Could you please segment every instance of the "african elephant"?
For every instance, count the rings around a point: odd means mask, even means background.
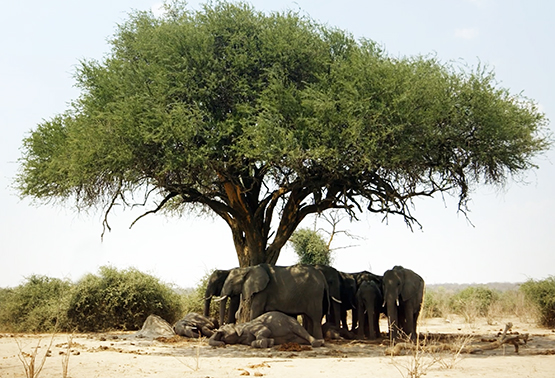
[[[357,298],[358,326],[357,337],[362,340],[365,336],[372,340],[380,338],[379,321],[380,314],[383,312],[383,296],[381,287],[376,281],[373,280],[369,281],[362,281],[358,288],[356,296]]]
[[[339,272],[341,279],[341,285],[340,283],[341,291],[340,299],[341,301],[340,308],[341,328],[345,330],[349,330],[347,319],[347,312],[351,309],[351,313],[355,312],[356,308],[356,296],[357,288],[356,281],[353,275],[348,273],[343,272]]]
[[[229,274],[230,270],[215,270],[208,279],[204,299],[204,316],[208,317],[210,314],[210,306],[212,297],[220,297],[223,285]],[[224,310],[220,312],[219,324],[230,323],[235,323],[236,319],[235,316],[240,304],[240,295],[230,297],[230,305],[226,316],[225,303],[223,304]]]
[[[383,277],[384,303],[387,312],[390,336],[393,339],[399,339],[399,331],[409,336],[411,340],[415,341],[416,335],[417,321],[420,311],[424,293],[424,280],[416,273],[409,269],[404,268],[400,266],[397,266],[385,272]]]
[[[225,303],[227,297],[241,295],[243,301],[250,304],[250,313],[247,319],[252,320],[266,312],[273,311],[280,311],[290,316],[304,315],[307,321],[307,330],[317,339],[323,339],[321,324],[323,313],[323,300],[328,296],[327,285],[324,275],[313,266],[297,265],[286,267],[279,267],[266,264],[261,264],[254,266],[231,269],[222,289],[222,302]]]
[[[317,264],[313,267],[322,272],[326,280],[330,299],[328,304],[327,299],[323,305],[324,311],[327,307],[326,316],[326,322],[334,325],[339,326],[341,305],[341,291],[342,279],[339,272],[334,268],[330,266]]]
[[[194,312],[185,315],[185,316],[174,324],[173,329],[176,334],[182,336],[194,338],[198,338],[199,336],[203,336],[210,337],[218,327],[218,322],[214,319],[209,318],[203,315]]]
[[[376,282],[380,288],[382,285],[382,276],[376,275],[367,271],[360,271],[362,272],[352,273],[348,274],[348,276],[353,278],[355,282],[355,297],[358,289],[363,282]],[[352,306],[352,322],[351,331],[355,332],[354,331],[358,326],[359,321],[358,318],[357,303],[355,299],[355,305]]]
[[[214,346],[221,346],[225,344],[243,344],[258,348],[268,348],[280,344],[291,342],[301,344],[308,344],[314,347],[319,347],[324,345],[324,341],[316,339],[312,336],[299,324],[295,318],[277,311],[272,311],[263,314],[252,320],[246,323],[232,324],[227,324],[216,330],[209,340],[209,345]]]

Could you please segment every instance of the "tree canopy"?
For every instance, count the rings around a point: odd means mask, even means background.
[[[546,119],[534,101],[499,87],[492,72],[482,67],[469,68],[443,63],[433,56],[391,57],[371,40],[356,40],[348,32],[321,24],[296,12],[263,13],[246,4],[217,1],[206,4],[200,11],[188,10],[185,4],[176,2],[159,18],[148,12],[132,12],[111,39],[111,51],[101,60],[81,60],[74,76],[81,92],[65,112],[39,124],[24,141],[20,172],[16,180],[20,194],[42,201],[72,201],[80,208],[100,207],[108,214],[115,203],[130,206],[138,201],[153,205],[147,213],[163,211],[187,212],[199,207],[214,212],[228,223],[241,266],[276,262],[282,247],[305,217],[332,209],[342,209],[355,218],[361,211],[401,215],[409,225],[419,224],[409,209],[412,198],[444,192],[459,196],[459,207],[464,210],[473,187],[480,184],[503,185],[507,180],[534,167],[533,158],[550,146]]]

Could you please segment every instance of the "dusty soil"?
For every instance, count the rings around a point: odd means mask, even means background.
[[[33,351],[37,349],[36,366],[47,355],[40,377],[63,377],[64,360],[67,365],[67,377],[79,378],[86,377],[114,378],[129,377],[136,378],[158,376],[166,378],[181,377],[228,377],[253,376],[276,377],[291,376],[320,377],[409,377],[416,361],[425,377],[553,377],[555,369],[555,331],[538,327],[518,319],[499,319],[491,325],[484,319],[478,319],[469,325],[460,318],[452,316],[447,319],[427,319],[421,322],[420,331],[427,345],[449,344],[454,351],[425,351],[415,356],[413,351],[403,350],[403,355],[393,357],[385,354],[389,341],[373,342],[339,340],[326,342],[326,346],[321,348],[293,345],[262,350],[239,345],[216,348],[208,346],[206,339],[192,340],[177,336],[152,340],[136,338],[130,333],[55,335],[0,334],[0,377],[26,377],[22,358],[29,363]],[[507,344],[495,349],[472,354],[455,352],[463,343],[478,348],[490,346],[509,321],[513,323],[512,335],[529,335],[526,344],[519,345],[518,354],[513,345]]]

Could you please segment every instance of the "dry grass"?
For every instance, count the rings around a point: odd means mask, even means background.
[[[182,360],[179,358],[174,356],[179,362],[188,368],[193,371],[197,371],[200,370],[200,350],[201,346],[205,344],[206,340],[206,338],[201,336],[200,333],[195,346],[195,356],[193,359],[193,363],[191,364]]]

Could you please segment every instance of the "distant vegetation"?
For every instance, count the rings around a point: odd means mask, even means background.
[[[539,312],[539,323],[544,326],[549,327],[555,327],[555,277],[553,276],[546,279],[537,281],[535,280],[530,280],[524,283],[521,288],[528,300],[532,302]]]
[[[26,279],[24,283],[14,288],[0,289],[0,330],[11,332],[91,331],[124,330],[138,330],[150,314],[156,314],[170,322],[176,321],[182,314],[182,298],[169,285],[160,282],[157,278],[134,269],[120,270],[110,267],[101,267],[98,274],[88,274],[76,283],[43,276],[32,276]]]
[[[0,289],[0,332],[32,332],[77,331],[99,332],[110,330],[138,330],[148,315],[157,314],[172,324],[187,312],[202,312],[205,287],[211,271],[193,289],[180,289],[164,283],[152,276],[133,269],[119,270],[112,267],[102,267],[97,274],[88,274],[76,283],[65,280],[35,275],[29,277],[18,287]],[[523,321],[530,322],[536,321],[540,326],[555,327],[555,276],[542,280],[530,280],[522,284],[456,285],[431,285],[427,288],[422,313],[422,317],[449,317],[452,313],[464,316],[467,322],[472,323],[479,317],[485,317],[489,322],[507,316],[516,316]],[[212,313],[217,313],[217,305],[213,303]]]

